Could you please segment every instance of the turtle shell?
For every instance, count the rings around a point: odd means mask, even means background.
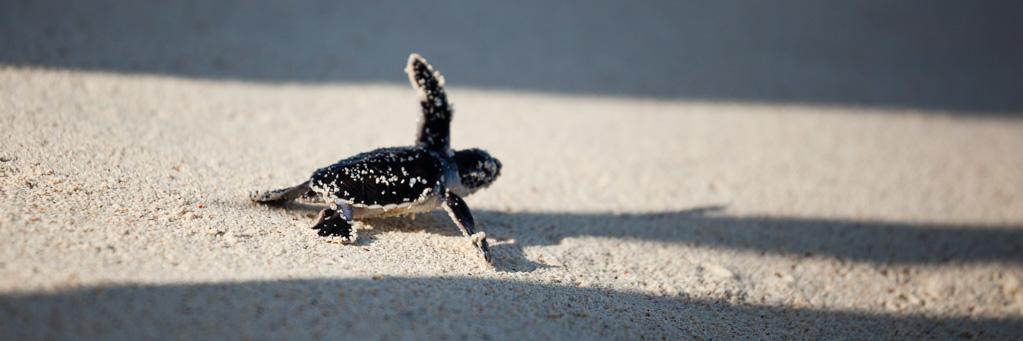
[[[399,147],[397,148],[384,148],[356,155],[316,171],[310,179],[310,185],[314,190],[344,201],[356,207],[387,207],[404,206],[423,201],[440,191],[445,181],[444,164],[435,152],[416,147]]]

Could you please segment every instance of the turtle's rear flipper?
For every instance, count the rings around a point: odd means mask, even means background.
[[[317,234],[322,237],[339,236],[343,238],[345,243],[353,243],[356,237],[355,231],[350,221],[344,214],[345,210],[342,206],[335,210],[329,207],[322,210],[319,214],[317,220],[312,227],[312,229],[319,230]]]
[[[309,204],[326,203],[322,195],[314,191],[308,191],[299,198],[295,199],[299,202]]]
[[[296,199],[307,193],[310,189],[307,182],[306,182],[297,186],[268,191],[255,191],[250,193],[249,197],[251,201],[262,203],[274,203],[288,201]]]

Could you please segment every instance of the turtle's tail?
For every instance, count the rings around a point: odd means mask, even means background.
[[[263,203],[276,203],[293,200],[303,196],[306,193],[311,190],[307,181],[299,185],[292,187],[268,191],[254,191],[249,194],[249,199],[254,202]]]

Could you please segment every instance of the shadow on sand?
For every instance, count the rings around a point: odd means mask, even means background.
[[[781,307],[691,299],[686,296],[662,297],[610,290],[466,278],[418,278],[396,277],[376,280],[362,279],[305,280],[183,285],[87,287],[58,293],[0,295],[0,338],[11,340],[38,339],[188,339],[227,338],[248,339],[362,338],[387,339],[565,339],[620,338],[637,334],[646,339],[716,338],[791,339],[890,339],[951,338],[973,336],[988,339],[1011,339],[1019,336],[1020,320],[931,317],[908,314],[876,314]]]
[[[782,218],[741,218],[707,215],[723,207],[713,206],[673,212],[640,214],[506,213],[487,211],[475,212],[476,216],[486,224],[484,228],[489,234],[510,235],[524,245],[540,245],[557,244],[564,238],[587,236],[642,239],[670,243],[685,243],[692,246],[707,246],[804,257],[824,256],[853,261],[894,264],[948,263],[953,262],[990,262],[1023,263],[1023,226],[980,226],[937,224],[912,224],[880,222]],[[513,226],[504,221],[514,221],[519,225]]]
[[[510,245],[495,246],[496,250],[525,268],[498,269],[508,271],[530,271],[545,266],[526,260],[522,255],[522,247],[559,244],[562,239],[586,236],[645,240],[748,251],[802,257],[825,256],[843,260],[893,265],[992,262],[1023,264],[1023,226],[994,226],[906,223],[761,217],[757,218],[739,218],[715,215],[724,206],[710,206],[672,212],[641,214],[532,213],[526,212],[508,213],[484,210],[473,211],[481,231],[487,232],[491,239],[513,238],[516,242]],[[407,216],[365,220],[373,229],[360,231],[359,245],[372,244],[379,232],[387,230],[423,230],[444,235],[459,235],[458,231],[443,212],[434,211],[423,215],[432,217],[409,224]],[[322,205],[289,202],[281,207],[303,212],[308,218],[323,209]]]
[[[612,1],[464,2],[365,2],[355,6],[342,2],[307,0],[282,2],[261,0],[178,1],[166,2],[119,0],[59,1],[0,1],[0,64],[274,82],[333,83],[407,83],[401,69],[409,52],[419,52],[432,61],[456,86],[573,94],[587,94],[695,100],[922,108],[964,113],[1017,113],[1023,112],[1023,30],[1023,2],[928,1],[782,2],[747,3],[657,1],[640,5]]]
[[[425,338],[430,339],[619,338],[637,334],[649,339],[715,338],[794,339],[986,338],[1009,339],[1018,337],[1023,320],[936,316],[895,313],[870,313],[763,305],[758,302],[695,299],[685,292],[672,296],[658,296],[600,288],[459,277],[447,278],[394,277],[378,279],[327,279],[205,284],[138,285],[80,288],[61,292],[0,295],[0,339],[81,338],[151,339],[156,338],[261,338],[276,339],[311,338]],[[878,263],[1003,262],[1020,263],[1021,227],[999,227],[928,225],[764,218],[740,219],[712,216],[722,207],[707,207],[676,212],[647,214],[571,214],[509,213],[481,210],[474,213],[490,235],[515,238],[516,244],[495,245],[495,252],[517,264],[524,246],[556,244],[565,238],[588,236],[649,240],[812,257],[818,255]],[[409,224],[400,217],[365,221],[374,227],[363,232],[360,243],[373,243],[380,231],[422,229],[441,234],[458,234],[447,218],[434,211],[433,217]],[[305,216],[319,209],[317,205],[287,204],[288,209]],[[526,269],[505,268],[501,271],[530,271],[543,265],[533,264]]]

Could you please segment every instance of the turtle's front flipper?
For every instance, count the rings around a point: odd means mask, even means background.
[[[301,197],[310,190],[309,183],[308,181],[296,186],[268,191],[255,191],[250,193],[249,197],[251,201],[262,203],[272,203],[288,201]]]
[[[408,75],[412,85],[420,90],[420,96],[421,108],[423,116],[420,120],[419,134],[417,140],[417,146],[434,151],[447,152],[449,148],[450,132],[450,122],[452,118],[452,110],[443,87],[444,83],[443,77],[428,64],[425,59],[417,54],[411,54],[405,71]]]
[[[345,243],[352,243],[356,238],[356,234],[352,224],[352,215],[350,206],[345,204],[335,206],[333,205],[322,210],[319,214],[316,222],[311,228],[319,230],[317,234],[322,237],[335,236],[339,236],[343,238]]]
[[[485,234],[484,232],[475,233],[474,230],[475,225],[473,217],[469,208],[461,198],[453,193],[447,192],[443,207],[449,214],[449,215],[465,236],[470,238],[479,255],[485,260],[487,264],[492,266],[493,264]]]

